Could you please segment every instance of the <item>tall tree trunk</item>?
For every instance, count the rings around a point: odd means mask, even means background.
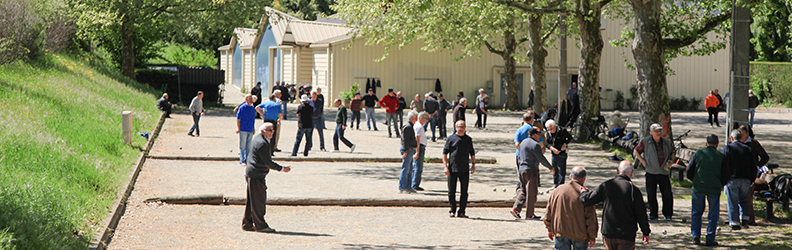
[[[590,1],[581,1],[581,8],[578,8],[579,13],[575,15],[581,31],[581,58],[579,66],[578,91],[580,99],[581,114],[586,114],[577,122],[581,122],[590,128],[594,127],[596,118],[600,115],[599,98],[599,76],[602,52],[604,44],[600,29],[601,6],[597,3],[590,3]]]
[[[529,56],[531,60],[531,77],[534,94],[534,111],[538,114],[544,113],[547,108],[547,96],[546,85],[545,60],[548,54],[547,50],[544,48],[542,38],[542,15],[530,15],[528,21],[530,49]]]
[[[134,35],[135,31],[134,29],[134,25],[129,14],[127,14],[122,17],[121,32],[122,45],[121,52],[121,73],[126,76],[132,79],[136,79],[134,70],[135,68],[135,52]],[[127,10],[125,13],[129,13]]]
[[[664,129],[663,136],[670,139],[672,135],[669,102],[666,80],[664,55],[661,32],[661,1],[657,0],[642,1],[638,0],[632,0],[631,3],[636,17],[635,30],[635,37],[633,41],[632,48],[637,70],[637,84],[639,96],[640,124],[640,137],[649,136],[649,128],[652,123],[659,123]]]
[[[516,48],[517,44],[514,33],[510,31],[505,31],[504,33],[505,47],[503,52],[501,55],[504,61],[505,66],[506,82],[506,93],[507,97],[506,104],[506,110],[516,110],[520,108],[519,103],[516,82],[516,62],[514,55]]]

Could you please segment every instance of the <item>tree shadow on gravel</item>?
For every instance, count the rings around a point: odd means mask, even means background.
[[[297,236],[301,236],[320,237],[334,237],[334,235],[324,234],[311,233],[299,232],[281,231],[277,231],[269,234],[273,234],[284,235]]]
[[[414,246],[402,244],[379,245],[369,244],[343,244],[344,248],[351,249],[452,249],[456,247],[448,246]]]
[[[493,248],[520,249],[545,249],[552,248],[553,243],[547,238],[529,238],[527,239],[501,240],[472,240],[473,242],[484,243],[486,244],[485,248]]]
[[[507,222],[516,223],[520,223],[521,221],[517,219],[496,219],[488,218],[474,217],[470,217],[467,219],[474,220],[486,221],[501,222]]]

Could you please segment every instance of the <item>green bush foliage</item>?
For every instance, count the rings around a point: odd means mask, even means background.
[[[760,100],[760,102],[773,106],[778,105],[783,105],[792,109],[792,63],[764,62],[751,62],[751,88]]]
[[[160,113],[155,106],[156,97],[153,90],[131,81],[122,83],[102,73],[103,69],[92,68],[90,58],[46,54],[32,62],[18,61],[0,66],[0,153],[0,242],[0,249],[85,249],[93,235],[93,227],[98,225],[107,214],[124,178],[128,174],[146,141],[139,137],[133,138],[133,146],[124,146],[120,125],[122,111],[132,111],[134,115],[134,131],[147,131],[153,128]]]
[[[697,99],[695,98],[687,99],[684,95],[679,98],[671,98],[670,101],[669,105],[671,110],[682,111],[692,111],[699,110],[701,109],[700,104],[701,106],[702,99]]]

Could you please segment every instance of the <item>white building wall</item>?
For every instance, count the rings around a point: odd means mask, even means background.
[[[313,78],[313,69],[312,71],[313,64],[313,50],[309,48],[298,48],[298,54],[294,55],[298,56],[297,75],[298,82],[302,84],[309,82],[315,85],[315,78]]]
[[[252,60],[253,55],[250,49],[243,49],[243,72],[242,87],[244,90],[248,90],[252,89],[251,85],[251,81],[254,81],[254,72],[253,68],[254,66]]]
[[[294,68],[293,51],[292,49],[284,48],[282,51],[282,65],[281,70],[282,68],[281,76],[282,74],[282,80],[288,84],[293,84],[297,82],[294,76],[293,70]]]
[[[312,50],[312,79],[314,79],[313,83],[317,86],[325,90],[324,93],[328,92],[329,88],[328,79],[329,70],[328,55],[326,48],[318,48]]]

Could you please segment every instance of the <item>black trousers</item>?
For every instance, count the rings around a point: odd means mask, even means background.
[[[486,114],[477,112],[476,114],[477,116],[477,120],[475,124],[475,127],[478,128],[485,128],[486,126],[487,117],[488,115]],[[482,118],[483,115],[483,120]]]
[[[461,173],[457,172],[450,172],[448,178],[448,194],[450,209],[450,213],[457,213],[456,189],[457,179],[460,183],[460,192],[459,207],[458,214],[463,215],[465,214],[466,205],[468,200],[469,174],[468,172]]]
[[[359,129],[359,128],[361,113],[360,111],[353,111],[350,120],[350,129],[352,129],[354,127]],[[356,122],[357,124],[354,123]]]
[[[713,120],[716,125],[719,126],[718,116],[719,110],[717,107],[709,107],[707,108],[708,114],[708,123],[709,121],[710,125],[713,125]]]
[[[437,122],[437,126],[439,131],[440,137],[441,138],[447,138],[447,131],[446,127],[447,119],[447,114],[445,113],[439,113],[438,111]]]
[[[246,176],[247,188],[247,199],[242,225],[243,228],[252,228],[256,230],[261,230],[269,227],[264,218],[266,212],[267,188],[265,179],[252,179]]]
[[[657,190],[659,184],[663,202],[663,210],[662,208],[663,215],[668,217],[673,216],[673,195],[669,175],[661,175],[649,174],[645,174],[646,180],[646,186],[649,206],[650,208],[650,217],[658,218],[658,211]]]

